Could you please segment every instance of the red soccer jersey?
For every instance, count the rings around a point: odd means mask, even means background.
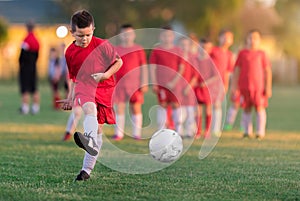
[[[38,41],[33,33],[34,32],[29,32],[25,39],[24,40],[22,45],[22,49],[33,52],[38,52],[39,50],[39,43]]]
[[[269,61],[266,56],[264,52],[260,50],[254,51],[256,50],[254,50],[245,49],[240,51],[235,65],[237,67],[235,68],[240,68],[240,74],[238,83],[241,90],[259,91],[264,90],[265,84],[265,75],[264,71],[266,67],[270,66]]]
[[[150,56],[150,64],[155,64],[157,65],[156,72],[157,84],[164,86],[175,77],[179,69],[179,65],[184,63],[182,57],[182,53],[181,49],[175,46],[174,47],[170,49],[166,49],[160,46],[159,46],[155,48],[154,48]],[[173,70],[168,70],[171,69]]]
[[[111,44],[106,40],[101,39],[93,36],[93,37],[89,45],[85,48],[80,47],[75,45],[74,41],[67,49],[65,54],[66,60],[68,66],[70,79],[71,79],[76,83],[75,88],[75,95],[83,95],[89,97],[95,97],[95,100],[99,103],[107,106],[111,106],[111,97],[115,84],[114,77],[112,76],[108,79],[102,82],[98,83],[91,77],[92,74],[97,73],[103,73],[115,62],[118,57],[117,53]]]
[[[127,86],[140,86],[141,82],[141,69],[139,68],[147,63],[146,59],[146,55],[144,49],[139,45],[135,44],[134,46],[128,48],[120,46],[117,46],[116,49],[123,62],[122,68],[115,74],[117,83],[121,78],[125,79],[126,80],[122,80],[122,84],[124,84]]]
[[[211,52],[210,54],[211,58],[213,61],[215,65],[218,70],[223,81],[224,83],[226,73],[229,72],[231,72],[233,70],[232,59],[232,52],[228,50],[225,51],[219,47],[214,47]]]

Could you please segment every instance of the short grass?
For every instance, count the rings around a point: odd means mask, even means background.
[[[215,148],[207,158],[199,161],[198,156],[203,140],[194,142],[182,158],[172,165],[158,172],[147,174],[127,174],[111,170],[98,162],[90,180],[86,182],[77,183],[73,181],[82,164],[83,151],[77,148],[73,142],[60,142],[69,113],[51,110],[51,96],[47,85],[41,85],[42,103],[42,112],[35,116],[23,116],[18,114],[19,98],[17,87],[12,83],[1,83],[0,89],[0,200],[6,201],[15,200],[98,200],[252,200],[300,200],[300,116],[297,112],[300,108],[299,102],[300,98],[299,87],[275,87],[268,111],[269,119],[267,136],[262,142],[254,139],[242,140],[238,129],[231,132],[224,133]],[[131,152],[147,152],[148,139],[137,143],[128,137],[123,141],[114,144]],[[153,96],[149,93],[144,110],[149,109],[149,100],[153,101]],[[107,136],[112,136],[112,127],[106,127]],[[145,124],[149,123],[146,117]]]

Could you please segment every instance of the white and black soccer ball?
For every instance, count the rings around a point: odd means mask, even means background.
[[[180,156],[182,152],[183,148],[183,146],[182,139],[178,133],[173,130],[167,129],[162,129],[154,133],[149,142],[149,147],[151,156],[156,160],[162,162],[168,163],[177,160]]]

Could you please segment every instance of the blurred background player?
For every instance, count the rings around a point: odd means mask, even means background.
[[[212,48],[210,55],[222,79],[224,85],[225,93],[227,93],[229,80],[229,75],[233,68],[233,55],[231,51],[229,49],[230,47],[233,43],[233,34],[231,31],[227,30],[222,30],[219,34],[219,45]],[[219,98],[213,102],[212,133],[217,136],[220,136],[221,132],[222,122],[222,103],[225,97],[225,95],[221,94]]]
[[[170,26],[166,26],[162,28],[159,36],[160,40],[160,44],[153,49],[150,55],[150,73],[151,81],[153,84],[152,88],[154,93],[156,93],[160,107],[158,107],[157,112],[157,117],[158,129],[160,129],[168,127],[167,116],[167,107],[170,106],[172,107],[172,118],[174,123],[175,129],[182,136],[182,114],[179,101],[180,99],[180,86],[178,86],[178,82],[184,72],[184,62],[182,58],[182,52],[179,47],[174,45],[175,36],[174,32]]]
[[[63,85],[67,97],[68,91],[67,71],[66,67],[67,69],[66,63],[64,58],[64,54],[63,52],[61,57],[60,55],[61,55],[58,50],[54,47],[53,46],[50,50],[49,57],[48,70],[48,74],[50,85],[52,90],[53,98],[53,108],[56,109],[60,109],[60,104],[56,101],[60,100],[60,96],[59,89],[60,85]]]
[[[115,94],[114,101],[116,104],[116,118],[115,133],[113,137],[114,140],[120,140],[124,138],[125,116],[126,102],[129,102],[130,110],[131,114],[132,128],[132,134],[133,138],[137,140],[141,139],[141,132],[143,120],[142,109],[142,105],[144,101],[144,94],[147,90],[148,78],[148,74],[146,54],[142,46],[134,43],[136,37],[134,29],[131,24],[125,24],[121,26],[119,38],[120,38],[120,45],[116,46],[116,50],[121,57],[123,64],[122,68],[115,74],[117,84]]]
[[[204,138],[210,138],[210,133],[212,114],[212,100],[210,96],[210,92],[208,86],[208,85],[216,80],[216,74],[214,74],[214,65],[212,61],[209,56],[211,52],[213,45],[210,40],[206,38],[202,38],[200,41],[200,47],[198,59],[198,69],[200,73],[198,77],[197,83],[195,88],[195,92],[197,99],[198,104],[197,121],[197,132],[195,136],[196,140],[200,138],[202,133],[202,123],[203,113],[205,113],[205,125]],[[206,110],[203,112],[204,108]]]
[[[96,163],[102,144],[102,128],[104,123],[113,124],[115,123],[112,104],[112,94],[114,90],[115,83],[113,74],[121,67],[122,61],[113,47],[108,41],[93,36],[94,30],[95,29],[93,16],[85,10],[75,12],[71,18],[71,32],[75,40],[67,49],[65,55],[71,81],[70,91],[66,100],[63,100],[63,109],[68,110],[75,106],[80,106],[84,114],[84,120],[83,122],[84,134],[75,131],[74,138],[77,145],[86,151],[84,156],[82,169],[75,179],[77,181],[86,180],[90,178],[90,174]]]
[[[32,20],[26,23],[27,32],[28,33],[23,42],[21,48],[21,52],[19,58],[19,83],[21,95],[22,96],[21,101],[21,106],[20,110],[21,114],[28,114],[30,110],[30,96],[31,94],[33,103],[31,109],[31,113],[34,114],[38,113],[40,109],[40,97],[37,86],[38,79],[37,76],[37,67],[36,65],[39,54],[39,43],[34,33],[33,34],[34,28],[34,24]]]
[[[195,70],[196,58],[197,55],[192,47],[192,45],[194,42],[190,39],[185,37],[181,37],[178,44],[181,49],[183,54],[184,64],[185,68],[183,76],[184,80],[180,80],[179,84],[181,85],[182,89],[183,96],[181,102],[182,104],[181,109],[182,107],[183,117],[183,124],[184,130],[183,137],[193,138],[193,137],[195,133],[195,107],[196,103],[194,91],[193,90],[197,80],[197,74]]]
[[[266,108],[268,105],[268,100],[272,95],[272,73],[269,61],[266,56],[265,52],[259,49],[260,45],[261,35],[258,30],[250,30],[246,38],[247,48],[240,51],[236,62],[233,77],[231,91],[231,96],[235,96],[236,91],[239,90],[241,95],[241,106],[243,107],[242,120],[243,127],[245,130],[244,137],[250,137],[253,131],[252,124],[252,112],[251,114],[252,107],[255,107],[256,113],[256,138],[261,139],[265,136],[266,122],[267,117],[266,112]]]

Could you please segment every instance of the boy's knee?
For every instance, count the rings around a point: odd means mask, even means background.
[[[96,116],[97,115],[97,111],[96,106],[93,102],[88,102],[86,103],[82,106],[82,108],[83,110],[85,115],[92,115]]]

